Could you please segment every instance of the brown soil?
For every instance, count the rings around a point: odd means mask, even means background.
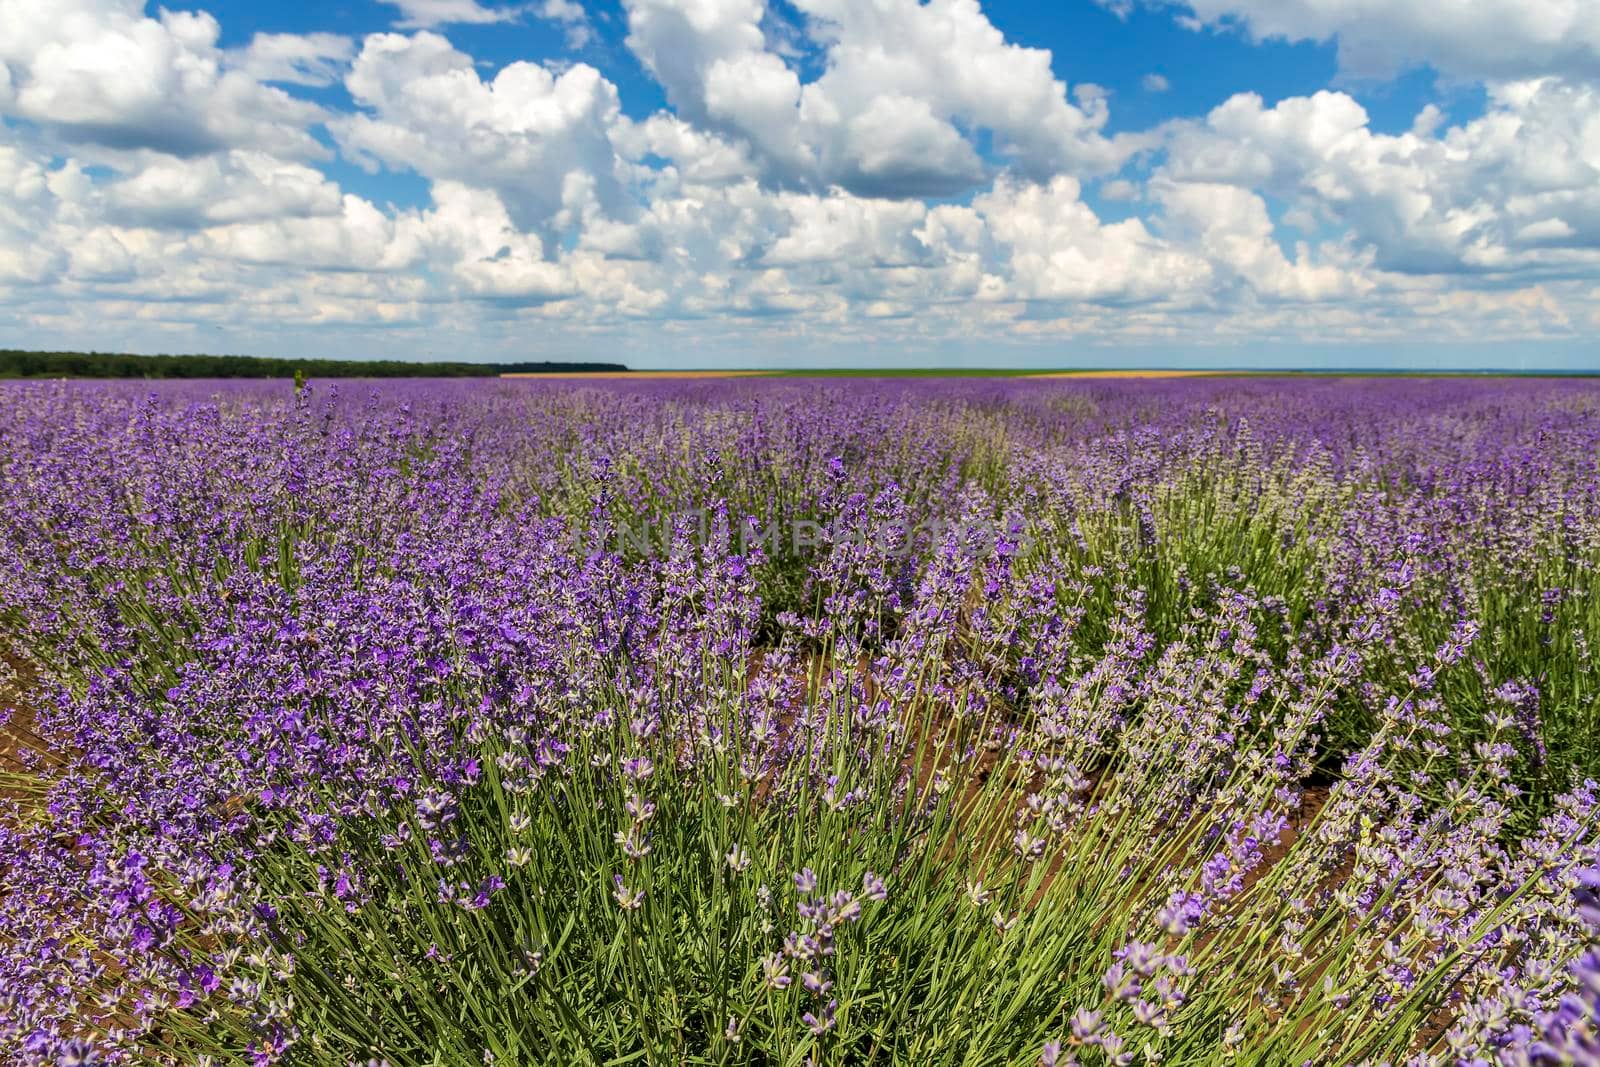
[[[29,769],[21,757],[24,750],[35,753],[47,753],[49,748],[36,732],[34,714],[25,697],[25,692],[34,684],[35,674],[21,658],[0,648],[0,719],[4,720],[0,725],[0,772],[23,773]]]

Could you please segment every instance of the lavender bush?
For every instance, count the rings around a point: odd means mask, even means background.
[[[1596,1062],[1594,887],[1600,882],[1600,683],[1588,643],[1600,626],[1600,388],[1577,382],[1218,380],[1163,382],[947,382],[403,383],[302,389],[271,383],[10,384],[0,394],[0,695],[13,705],[0,789],[0,1060],[10,1063],[355,1064],[1536,1064]]]

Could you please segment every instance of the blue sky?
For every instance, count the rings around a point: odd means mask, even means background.
[[[1448,11],[1359,0],[822,0],[416,0],[144,5],[134,0],[0,0],[0,177],[14,193],[0,208],[0,346],[483,359],[621,358],[638,367],[808,365],[1590,367],[1600,358],[1600,0],[1451,0]]]

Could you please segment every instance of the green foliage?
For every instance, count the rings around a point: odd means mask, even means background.
[[[116,378],[183,379],[244,378],[338,378],[489,377],[510,373],[626,372],[626,365],[594,362],[533,362],[511,363],[416,362],[397,360],[344,360],[202,355],[131,355],[125,354],[0,350],[0,378]]]

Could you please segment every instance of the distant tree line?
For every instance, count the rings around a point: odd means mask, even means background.
[[[624,364],[589,362],[539,362],[497,363],[376,361],[197,355],[136,355],[107,353],[41,352],[0,349],[0,378],[36,378],[41,377],[187,379],[242,378],[312,378],[485,377],[508,373],[563,373],[627,371]]]

